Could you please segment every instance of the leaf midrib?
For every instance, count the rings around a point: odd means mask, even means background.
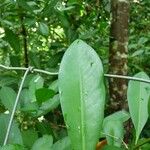
[[[80,97],[80,105],[81,109],[80,107],[81,113],[80,114],[81,126],[81,130],[80,128],[81,132],[81,134],[82,138],[81,136],[82,144],[82,150],[86,150],[85,135],[84,120],[85,120],[84,113],[84,98],[83,94],[84,92],[83,85],[83,81],[82,72],[79,64],[81,63],[78,63],[79,73],[79,83]],[[81,60],[77,61],[80,62],[80,61]]]

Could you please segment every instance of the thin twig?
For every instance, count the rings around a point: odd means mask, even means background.
[[[11,70],[27,70],[27,68],[21,67],[11,67],[5,66],[1,64],[0,63],[0,67],[4,69]]]
[[[128,149],[129,149],[127,145],[121,138],[108,134],[107,134],[103,132],[100,133],[103,134],[103,135],[111,137],[117,140],[120,140],[127,150]]]
[[[31,71],[31,67],[29,67],[25,72],[20,85],[16,99],[14,104],[12,112],[10,118],[9,123],[7,129],[7,130],[4,141],[3,145],[6,145],[9,137],[10,132],[12,125],[13,120],[16,109],[19,101],[20,94],[22,90],[24,82],[29,71]]]
[[[26,70],[29,68],[21,67],[11,67],[5,66],[0,64],[0,68],[6,69],[9,70]],[[31,69],[33,73],[34,72],[37,72],[46,74],[51,75],[58,75],[57,71],[56,73],[54,72],[55,73],[46,71],[39,69],[33,69],[35,68]]]
[[[148,83],[150,83],[150,80],[148,80],[140,78],[127,76],[119,75],[108,74],[104,74],[105,77],[113,78],[117,78],[131,80],[138,81]]]
[[[111,78],[115,78],[124,79],[138,81],[148,83],[150,84],[150,80],[145,79],[141,78],[127,76],[119,75],[108,74],[104,74],[105,77]],[[37,69],[33,68],[32,70],[33,72],[37,72],[46,74],[51,75],[58,75],[58,72],[52,72],[41,70],[42,69]],[[8,67],[0,64],[0,67],[4,69],[13,70],[26,70],[29,68],[19,67]]]
[[[33,69],[33,71],[46,74],[51,75],[58,75],[58,72],[49,72],[44,70],[38,69]]]

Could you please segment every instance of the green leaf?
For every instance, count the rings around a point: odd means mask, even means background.
[[[106,126],[104,124],[108,121],[110,120],[117,121],[125,122],[126,121],[130,118],[130,114],[124,110],[120,111],[114,113],[110,115],[105,118],[104,117],[103,125]]]
[[[129,109],[131,116],[131,118],[133,122],[136,132],[136,139],[135,143],[137,143],[140,134],[143,128],[147,121],[148,117],[148,102],[150,94],[150,85],[146,83],[135,81],[130,81],[128,86],[127,97],[128,101]],[[133,77],[143,78],[144,79],[148,79],[149,81],[149,77],[143,72],[141,72],[137,74]]]
[[[23,147],[23,146],[15,144],[13,145],[8,144],[10,145],[3,146],[1,149],[2,150],[28,150]]]
[[[48,121],[41,121],[43,122],[38,122],[36,123],[36,127],[38,131],[38,132],[40,135],[49,134],[53,135],[53,130],[50,125]]]
[[[24,145],[28,148],[31,148],[34,143],[38,138],[38,134],[35,130],[31,129],[30,130],[22,131],[22,136]]]
[[[28,89],[24,89],[21,91],[20,98],[20,102],[22,107],[31,102],[30,95],[30,93]]]
[[[71,145],[69,137],[64,137],[63,139],[59,140],[55,143],[53,145],[52,150],[71,150]]]
[[[15,52],[16,54],[20,53],[20,41],[18,37],[13,31],[8,29],[9,28],[5,28],[5,33],[6,39]]]
[[[11,131],[9,136],[8,143],[11,144],[18,144],[22,145],[23,143],[20,131],[16,122],[13,122]],[[0,144],[1,146],[4,141],[4,139],[6,132],[6,130],[8,126],[8,121],[10,118],[10,116],[9,115],[1,114],[0,117]]]
[[[24,105],[21,109],[21,111],[25,112],[30,113],[36,114],[37,112],[39,107],[38,106],[37,102],[30,102],[32,103],[28,103]]]
[[[39,75],[35,75],[30,81],[29,83],[29,87],[30,97],[33,103],[33,101],[36,101],[35,91],[38,89],[42,88],[44,83],[44,79]]]
[[[80,40],[75,40],[77,41],[73,42],[66,52],[63,58],[60,66],[59,75],[59,84],[60,100],[64,118],[66,125],[68,129],[68,134],[71,140],[72,145],[72,149],[77,150],[81,149],[84,150],[94,150],[98,141],[103,119],[105,98],[105,91],[103,79],[103,67],[101,61],[95,51],[87,44]]]
[[[51,135],[44,135],[44,136],[38,139],[34,144],[31,150],[52,150],[53,139]]]
[[[123,123],[122,121],[112,120],[107,120],[107,123],[106,121],[103,127],[104,133],[105,133],[108,144],[109,145],[118,146],[116,147],[121,147],[124,134]]]
[[[12,88],[8,87],[2,87],[0,91],[0,98],[2,103],[5,107],[7,109],[10,111],[12,111],[15,101],[16,97],[16,93],[15,92]]]
[[[3,87],[4,86],[8,86],[13,84],[17,84],[18,83],[18,79],[16,77],[5,75],[1,75],[0,78],[0,86]]]
[[[145,138],[144,139],[140,139],[137,144],[132,148],[135,149],[135,150],[141,148],[141,146],[149,144],[150,146],[150,138],[146,138],[148,139]],[[143,150],[143,148],[141,149]],[[146,148],[145,150],[147,150]]]
[[[45,16],[49,16],[49,14],[53,14],[55,12],[55,8],[59,0],[50,0],[52,1],[48,1],[48,3],[45,7],[43,11],[43,14],[41,15]]]
[[[56,92],[57,94],[58,90],[58,80],[56,80],[52,82],[48,88]]]
[[[123,148],[119,148],[111,145],[112,146],[108,145],[105,145],[107,146],[103,146],[105,147],[101,149],[104,150],[125,150]]]
[[[105,135],[107,139],[108,144],[111,145],[117,146],[119,147],[121,146],[124,133],[123,127],[123,123],[129,119],[130,117],[129,113],[124,110],[121,111],[119,111],[114,113],[110,115],[105,118],[104,117],[103,126],[103,132],[105,132],[101,135],[102,137],[105,133]]]
[[[26,1],[27,0],[17,0],[18,5],[25,10],[31,12],[29,13],[33,13],[33,11],[31,7],[30,7]]]
[[[35,96],[36,94],[36,99],[39,105],[40,104],[41,104],[51,98],[55,95],[55,92],[53,90],[45,88],[41,88],[37,90],[36,89]]]
[[[50,99],[47,101],[42,103],[42,104],[39,108],[37,114],[37,116],[45,115],[46,114],[52,110],[58,107],[59,103],[60,105],[59,97],[60,96],[56,95],[51,99]]]
[[[10,55],[9,59],[10,57],[10,60],[11,66],[15,67],[19,67],[20,65],[20,56],[16,55],[18,56],[14,55]]]
[[[149,115],[149,119],[150,117],[150,97],[149,97],[148,109]]]
[[[39,30],[42,35],[47,36],[49,35],[49,29],[47,25],[45,23],[41,22],[39,24]]]

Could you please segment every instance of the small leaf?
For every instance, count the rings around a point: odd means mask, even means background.
[[[5,107],[7,109],[10,111],[12,111],[15,101],[16,97],[16,93],[15,92],[12,88],[8,87],[2,87],[2,89],[0,91],[0,98],[2,103]]]
[[[130,117],[130,114],[124,110],[120,111],[114,113],[110,115],[105,118],[104,119],[103,124],[107,123],[106,122],[110,120],[115,121],[119,121],[123,122],[127,121]],[[104,126],[105,126],[106,125],[104,125]]]
[[[55,95],[55,92],[53,90],[45,88],[39,88],[41,89],[37,89],[35,93],[37,102],[39,103],[37,104],[41,104],[51,98]]]
[[[44,79],[39,75],[35,75],[30,81],[29,83],[29,87],[30,97],[33,103],[33,101],[36,101],[35,91],[38,89],[42,88],[44,83]]]
[[[20,53],[20,41],[18,37],[13,31],[8,29],[9,28],[5,28],[5,33],[6,39],[15,52],[16,54]]]
[[[104,133],[106,134],[106,138],[108,143],[108,145],[112,145],[114,146],[121,147],[124,134],[123,123],[122,121],[107,120],[107,123],[106,121],[103,127]]]
[[[148,102],[150,95],[150,85],[147,83],[145,83],[137,81],[130,81],[128,87],[127,96],[129,108],[130,114],[131,114],[131,118],[133,122],[136,132],[136,139],[135,143],[137,143],[140,134],[143,128],[147,121],[148,117]],[[149,81],[149,77],[143,72],[141,72],[137,74],[133,77],[143,78],[144,79],[148,79]]]
[[[131,57],[135,57],[141,55],[143,55],[144,51],[145,50],[140,49],[142,50],[136,50],[131,56]]]
[[[48,26],[44,23],[40,22],[39,25],[39,30],[42,35],[47,36],[49,35],[49,30]]]
[[[59,140],[55,143],[53,145],[52,150],[71,150],[71,143],[69,137],[64,137],[63,139]]]
[[[30,102],[32,103],[28,103],[21,108],[20,110],[24,112],[29,113],[36,114],[38,110],[38,108],[39,108],[37,103],[35,102]]]
[[[30,94],[29,90],[28,89],[24,89],[21,91],[20,98],[20,102],[22,107],[29,103],[31,103]]]
[[[120,111],[114,113],[110,115],[105,118],[104,117],[103,126],[103,132],[104,132],[107,139],[108,144],[111,145],[117,146],[119,147],[121,146],[124,133],[123,127],[123,123],[129,119],[130,117],[129,113],[124,110]],[[102,138],[104,134],[102,134],[101,136]]]
[[[51,135],[44,135],[44,136],[38,139],[33,145],[32,149],[30,150],[52,150],[53,139]]]
[[[41,121],[43,122],[38,122],[36,123],[36,127],[38,131],[39,134],[42,135],[47,134],[51,134],[52,135],[53,134],[53,130],[49,124],[49,122],[45,121]]]
[[[141,37],[138,42],[138,44],[142,45],[148,41],[148,38],[144,37]]]
[[[1,75],[0,78],[0,87],[12,85],[13,84],[17,84],[18,83],[18,79],[16,77],[5,75]]]
[[[43,14],[41,15],[45,16],[49,16],[49,14],[53,14],[55,12],[55,8],[59,0],[51,0],[51,2],[50,0],[43,11]]]
[[[22,145],[23,143],[20,131],[18,127],[18,124],[15,122],[13,122],[11,131],[9,136],[8,143],[11,144],[18,144]],[[8,122],[10,118],[10,116],[8,115],[1,114],[0,117],[0,144],[1,146],[4,141],[4,139],[6,132],[6,130],[8,126]]]
[[[31,148],[34,143],[38,138],[38,134],[35,130],[32,129],[28,130],[22,131],[22,136],[24,145],[28,148]]]
[[[48,88],[56,92],[57,94],[58,90],[58,80],[56,80],[52,82]]]
[[[37,114],[37,116],[45,115],[46,114],[52,110],[58,107],[59,103],[60,103],[59,98],[59,97],[60,96],[56,95],[51,99],[50,99],[47,101],[42,103],[42,104],[39,108]]]
[[[99,135],[102,124],[104,111],[105,95],[105,91],[103,79],[103,67],[101,61],[95,51],[88,45],[84,42],[80,40],[75,40],[67,50],[63,57],[60,67],[58,80],[59,84],[60,101],[66,125],[68,128],[68,134],[72,145],[72,149],[77,150],[91,150],[95,149],[97,143],[99,138]]]
[[[33,13],[33,11],[31,7],[30,7],[26,1],[27,0],[17,0],[18,5],[25,10],[31,12],[29,13]]]

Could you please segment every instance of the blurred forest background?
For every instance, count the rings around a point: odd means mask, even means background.
[[[58,72],[60,62],[64,53],[71,43],[78,38],[83,40],[95,49],[102,61],[104,66],[104,72],[109,73],[109,56],[111,52],[110,49],[110,32],[111,28],[112,12],[110,0],[0,0],[0,64],[16,67],[26,67],[31,66],[45,70],[54,72]],[[130,0],[128,36],[127,70],[126,75],[132,76],[136,73],[142,71],[146,72],[150,76],[150,0]],[[56,141],[66,134],[66,131],[63,127],[63,121],[58,102],[57,107],[58,108],[50,112],[48,108],[43,109],[36,117],[31,112],[39,109],[34,105],[29,107],[30,102],[29,101],[30,94],[25,90],[22,94],[23,107],[22,112],[18,111],[16,117],[22,130],[31,129],[27,132],[22,132],[25,138],[32,130],[32,135],[36,140],[37,130],[38,134],[42,134],[52,132]],[[18,71],[12,71],[0,70],[0,87],[7,86],[17,92],[22,76],[22,72]],[[35,85],[34,90],[43,87],[51,89],[56,93],[58,93],[57,86],[57,76],[39,75],[40,81],[38,85]],[[24,88],[30,86],[33,78],[35,79],[35,75],[29,75]],[[6,105],[0,102],[0,112],[2,113],[6,111]],[[46,121],[42,123],[38,121],[37,117],[41,116],[45,115]],[[149,130],[150,126],[147,125],[143,136],[150,137],[150,133],[146,132]],[[33,93],[33,87],[29,87],[29,92]],[[36,99],[35,98],[32,94],[32,99]],[[1,101],[4,99],[0,96]],[[32,144],[28,141],[29,146]],[[106,111],[107,113],[107,106]]]

